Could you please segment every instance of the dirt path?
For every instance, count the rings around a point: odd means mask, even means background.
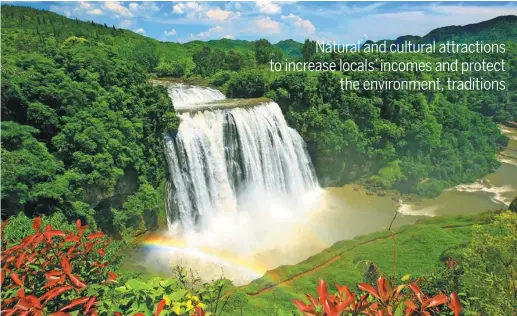
[[[279,282],[266,287],[256,292],[250,292],[252,293],[247,292],[247,295],[254,296],[266,293],[270,291],[276,287],[290,282],[297,279],[308,275],[316,272],[330,265],[340,259],[344,254],[353,250],[363,245],[372,243],[392,237],[388,234],[387,236],[379,237],[369,240],[360,243],[356,245],[345,250],[339,254],[332,257],[323,263],[312,268],[308,270],[301,272]],[[395,233],[395,235],[403,234],[406,230]]]
[[[277,287],[289,283],[294,280],[314,273],[332,264],[340,259],[344,254],[361,246],[390,238],[392,237],[389,233],[385,236],[376,238],[362,242],[356,245],[345,250],[339,254],[332,257],[323,263],[312,268],[294,275],[283,280],[263,288],[261,290],[254,292],[246,292],[250,296],[255,296],[270,292]],[[481,222],[469,224],[450,225],[440,226],[440,228],[445,229],[453,229],[471,226],[475,224],[486,224]],[[393,235],[399,235],[404,233],[408,230],[404,230],[396,233]]]

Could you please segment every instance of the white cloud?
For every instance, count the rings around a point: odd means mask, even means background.
[[[130,3],[128,7],[129,7],[129,10],[133,12],[138,11],[139,4],[137,3]]]
[[[136,33],[143,34],[145,34],[146,33],[144,29],[143,28],[139,28],[133,31]]]
[[[185,19],[176,19],[173,24],[219,24],[223,22],[237,19],[241,16],[240,12],[227,9],[222,9],[219,7],[212,4],[192,2],[181,2],[174,5],[172,11],[174,14],[182,16]],[[232,5],[226,5],[225,8],[230,8]]]
[[[254,26],[263,31],[272,34],[279,33],[280,31],[280,23],[277,22],[273,20],[269,17],[258,18],[254,23]]]
[[[104,7],[105,9],[113,12],[117,15],[123,16],[126,17],[131,17],[134,15],[133,14],[128,8],[124,6],[119,2],[111,2],[107,1],[105,2],[104,3]]]
[[[88,13],[92,15],[103,15],[104,12],[102,10],[98,9],[91,9],[93,10],[89,10]]]
[[[125,28],[127,29],[135,25],[135,21],[127,19],[123,20],[120,21],[120,26],[121,28]]]
[[[160,11],[160,7],[156,4],[153,2],[142,2],[138,3],[132,2],[133,3],[129,3],[128,7],[131,12],[135,15],[138,16],[149,17],[153,15],[155,13]]]
[[[203,10],[203,6],[196,2],[181,2],[173,6],[173,12],[177,14],[193,13],[202,11]]]
[[[222,33],[224,32],[224,28],[221,26],[216,26],[209,28],[207,31],[196,34],[197,35],[191,34],[189,35],[190,39],[206,40],[207,39],[217,37],[222,37]]]
[[[233,36],[229,35],[225,35],[224,38],[227,39],[233,39]]]
[[[240,17],[240,12],[235,12],[223,10],[219,8],[214,8],[216,9],[211,9],[206,12],[206,16],[211,20],[220,21],[224,21],[234,19]]]
[[[173,12],[179,14],[183,14],[184,12],[184,4],[180,3],[173,6]]]
[[[169,30],[171,31],[164,31],[164,35],[167,36],[173,36],[177,34],[176,30],[174,29]]]
[[[67,3],[63,5],[52,5],[49,7],[51,11],[54,11],[63,14],[67,17],[91,18],[91,16],[97,16],[102,15],[106,13],[94,4],[87,2],[79,2],[70,4]]]
[[[230,10],[228,11],[237,10],[241,10],[242,6],[243,7],[239,2],[229,1],[231,2],[227,2],[224,7],[225,7],[225,10]]]
[[[90,3],[82,1],[79,2],[79,6],[82,10],[83,9],[87,10],[93,7],[92,6]]]
[[[83,11],[89,15],[103,15],[104,13],[101,9],[97,8],[94,7],[91,3],[82,1],[80,2],[79,3],[79,8],[78,8],[74,10]],[[66,12],[67,13],[68,13],[67,17],[71,16],[70,15],[70,11]]]
[[[315,27],[309,20],[305,20],[298,16],[293,14],[294,13],[291,13],[287,16],[281,16],[281,20],[282,19],[292,22],[295,27],[305,30],[308,33],[314,33],[315,31]]]
[[[256,2],[256,6],[257,10],[261,13],[268,14],[279,14],[281,11],[281,6],[277,4],[267,1],[263,1],[261,2]]]

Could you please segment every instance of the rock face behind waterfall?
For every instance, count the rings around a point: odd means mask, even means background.
[[[202,219],[213,212],[237,212],[240,199],[249,194],[254,194],[264,198],[298,195],[318,187],[317,181],[303,141],[299,134],[287,125],[279,106],[273,102],[259,104],[253,107],[190,111],[178,114],[181,120],[177,135],[165,135],[165,151],[170,173],[168,188],[167,208],[169,224],[180,222],[184,228],[192,228]],[[179,85],[170,87],[169,92],[176,108],[182,110],[192,107],[199,109],[201,104],[224,99],[223,95],[215,89]]]

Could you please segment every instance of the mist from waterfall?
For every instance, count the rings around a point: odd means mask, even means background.
[[[148,255],[149,265],[166,261],[194,266],[203,278],[208,279],[220,276],[221,270],[236,284],[246,283],[259,276],[267,270],[280,264],[294,263],[305,258],[315,249],[323,249],[327,244],[311,238],[312,230],[307,228],[307,221],[314,221],[307,215],[320,201],[320,188],[302,138],[296,131],[288,126],[278,105],[274,102],[259,103],[242,107],[232,107],[231,100],[225,101],[226,107],[222,109],[210,109],[212,102],[224,100],[224,95],[215,89],[183,85],[172,85],[168,90],[180,120],[178,132],[164,136],[164,146],[169,172],[166,201],[168,232],[160,243],[168,245],[162,259]]]
[[[201,221],[211,215],[224,212],[235,213],[246,200],[252,198],[261,199],[264,204],[270,199],[294,199],[319,187],[304,142],[298,133],[288,126],[278,105],[274,101],[244,108],[233,108],[221,110],[189,112],[178,114],[181,121],[177,135],[165,135],[165,150],[170,173],[169,195],[167,202],[169,225],[179,222],[186,229],[193,229]],[[187,103],[196,98],[205,102],[220,100],[222,95],[208,88],[181,86],[175,86],[169,89],[175,105],[179,96],[182,110],[197,103]]]

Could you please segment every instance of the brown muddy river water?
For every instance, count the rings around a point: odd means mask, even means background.
[[[493,173],[471,184],[463,184],[447,190],[437,197],[416,202],[402,202],[399,204],[388,197],[371,196],[362,191],[354,191],[354,184],[337,188],[328,188],[324,191],[330,206],[323,213],[330,217],[326,224],[331,241],[335,238],[344,239],[381,230],[389,225],[395,210],[399,210],[399,215],[396,220],[395,226],[412,223],[419,219],[430,216],[449,215],[465,215],[479,213],[491,209],[497,209],[507,207],[517,195],[517,130],[501,126],[501,131],[510,138],[508,147],[500,156],[501,166]]]

